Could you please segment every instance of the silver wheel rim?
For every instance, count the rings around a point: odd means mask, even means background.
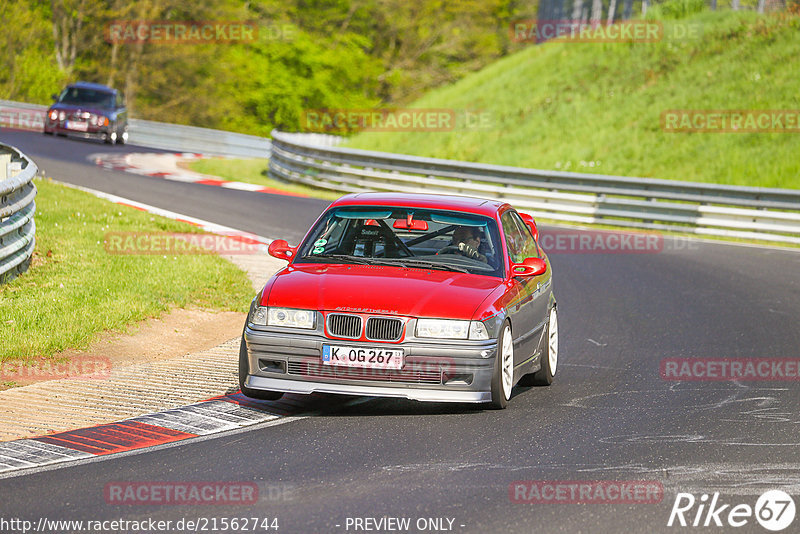
[[[501,381],[504,397],[506,400],[510,399],[512,387],[513,375],[513,339],[512,339],[510,327],[506,326],[503,332],[501,356],[502,354],[501,369]]]
[[[117,137],[117,136],[116,132],[111,132],[110,137],[110,141],[111,139],[112,143],[116,141]]]
[[[558,362],[558,324],[556,307],[555,309],[554,307],[550,314],[548,330],[549,334],[548,338],[548,357],[550,369],[550,375],[555,376]]]
[[[125,131],[123,131],[121,138],[125,144],[128,140],[128,133],[126,129]]]

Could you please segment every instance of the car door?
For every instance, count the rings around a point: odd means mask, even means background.
[[[513,303],[509,307],[512,323],[512,330],[515,342],[515,364],[519,365],[529,360],[533,355],[538,345],[546,319],[551,286],[550,281],[551,274],[549,266],[543,275],[524,277],[512,277],[512,283],[516,294]],[[541,257],[536,243],[526,224],[512,208],[500,215],[509,258],[514,263],[520,263],[529,257]]]

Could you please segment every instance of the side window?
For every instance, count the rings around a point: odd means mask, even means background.
[[[511,261],[515,263],[520,263],[527,257],[523,255],[526,238],[525,234],[522,234],[512,216],[512,212],[509,210],[502,214],[501,221],[508,251]]]
[[[523,247],[523,259],[530,257],[539,257],[537,246],[528,226],[527,225],[517,212],[513,212],[509,211],[511,217],[515,222],[520,230],[521,234],[526,238]]]

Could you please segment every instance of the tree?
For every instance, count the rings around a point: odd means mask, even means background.
[[[96,28],[100,26],[98,19],[103,10],[102,4],[97,0],[50,0],[52,19],[52,31],[55,55],[59,68],[67,74],[71,74],[78,56],[82,51],[90,49],[98,44]]]

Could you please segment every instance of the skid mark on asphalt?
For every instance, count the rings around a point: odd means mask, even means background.
[[[434,473],[444,476],[457,477],[464,472],[480,472],[489,487],[497,488],[496,480],[509,480],[514,477],[527,477],[531,479],[564,480],[591,478],[613,480],[656,479],[664,486],[666,493],[688,492],[697,494],[719,491],[729,495],[759,495],[768,490],[779,488],[791,494],[800,493],[800,463],[767,463],[758,465],[727,463],[701,463],[694,465],[668,465],[664,467],[634,463],[615,465],[570,463],[536,464],[527,465],[484,462],[429,462],[385,466],[380,469],[393,477],[393,484],[405,474]],[[456,478],[448,478],[448,483],[457,486]],[[465,484],[474,485],[474,479],[470,478]]]

